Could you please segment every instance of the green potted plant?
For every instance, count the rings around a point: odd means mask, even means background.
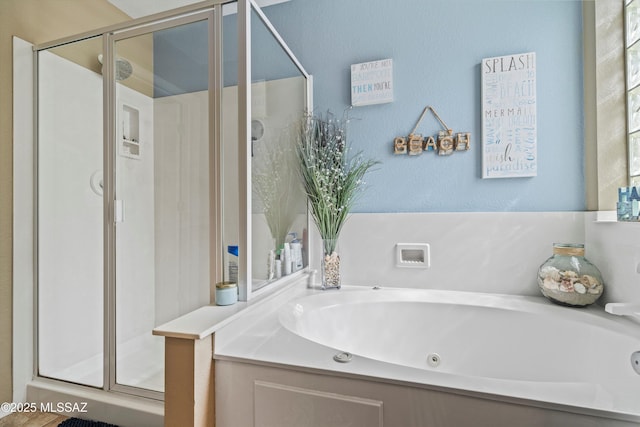
[[[364,176],[377,162],[363,157],[361,153],[350,155],[346,132],[347,119],[336,119],[328,112],[326,116],[308,114],[303,118],[297,150],[300,173],[304,190],[307,196],[311,213],[322,240],[322,251],[321,272],[323,289],[340,288],[341,284],[340,273],[340,256],[337,247],[338,237],[362,186]]]

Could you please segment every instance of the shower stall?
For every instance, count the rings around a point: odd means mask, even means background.
[[[239,247],[238,287],[241,299],[247,300],[278,282],[263,268],[277,238],[269,231],[266,208],[256,194],[256,177],[268,176],[270,166],[292,171],[296,166],[282,162],[291,160],[296,124],[311,105],[311,79],[253,0],[235,2],[207,1],[34,47],[35,88],[34,289],[34,362],[36,379],[83,386],[101,391],[162,401],[164,388],[164,338],[151,335],[151,329],[213,301],[211,289],[218,281],[229,280],[226,252],[231,245]],[[288,206],[286,234],[306,236],[308,224],[303,194]]]

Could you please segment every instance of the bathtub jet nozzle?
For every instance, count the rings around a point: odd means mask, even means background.
[[[640,351],[637,351],[633,353],[632,354],[630,359],[632,367],[636,373],[640,375]]]
[[[351,361],[352,359],[352,354],[348,352],[340,352],[333,356],[334,361],[341,363],[347,363]]]
[[[439,354],[437,353],[430,353],[427,357],[427,364],[431,367],[436,368],[434,367],[438,367],[441,362],[441,358]]]

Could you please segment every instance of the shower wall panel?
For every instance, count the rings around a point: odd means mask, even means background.
[[[155,318],[155,255],[156,251],[154,201],[155,161],[155,144],[153,120],[154,102],[152,98],[118,83],[116,87],[116,144],[123,144],[116,148],[116,199],[123,201],[123,221],[116,223],[116,290],[115,294],[116,330],[116,383],[158,390],[163,388],[163,340],[151,335]]]
[[[156,173],[155,217],[156,221],[156,324],[161,324],[209,302],[208,267],[209,200],[208,175],[208,152],[207,91],[159,97],[154,100],[155,153]],[[302,98],[304,80],[298,77],[252,84],[254,93],[263,95],[254,97],[253,105],[254,117],[265,122],[264,137],[254,143],[256,152],[263,153],[278,149],[277,139],[294,137],[297,120],[291,119],[300,116],[303,107],[287,100]],[[224,247],[238,244],[238,186],[237,85],[223,88],[223,139],[222,154],[225,214],[223,220]],[[261,209],[253,214],[254,245],[264,257],[254,257],[252,264],[254,276],[264,279],[267,275],[267,254],[273,246],[271,236],[263,213]],[[292,227],[298,231],[306,227],[305,204],[300,207],[301,213]],[[254,156],[253,161],[259,163],[264,162],[266,157]]]
[[[39,115],[38,178],[39,209],[38,222],[39,241],[38,254],[38,275],[39,369],[41,375],[98,386],[102,385],[103,317],[103,198],[91,189],[91,177],[102,170],[102,77],[50,52],[41,52],[39,56]]]
[[[159,325],[209,303],[209,166],[208,91],[202,91],[158,98],[154,100],[155,172],[155,273],[156,281],[155,304],[155,324]]]
[[[117,346],[143,335],[149,335],[154,326],[155,275],[154,264],[155,250],[154,227],[154,158],[153,99],[118,83],[116,89],[118,101],[116,119],[117,128],[116,137],[117,144],[121,143],[121,138],[129,132],[127,128],[137,128],[135,139],[139,142],[139,156],[134,158],[120,155],[120,147],[116,147],[116,199],[124,201],[124,220],[116,224],[116,286]],[[138,114],[134,118],[126,111],[134,111]],[[137,123],[127,123],[131,120]]]

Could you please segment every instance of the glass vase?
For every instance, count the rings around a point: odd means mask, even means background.
[[[563,244],[555,243],[553,247],[553,256],[548,259],[539,267],[537,279],[542,294],[550,300],[561,305],[576,307],[582,307],[594,303],[603,293],[604,285],[601,274],[597,267],[587,260],[584,256],[584,244]]]
[[[323,290],[330,289],[340,289],[341,285],[340,261],[339,249],[337,243],[337,239],[322,239],[321,275],[322,282],[321,286]]]

